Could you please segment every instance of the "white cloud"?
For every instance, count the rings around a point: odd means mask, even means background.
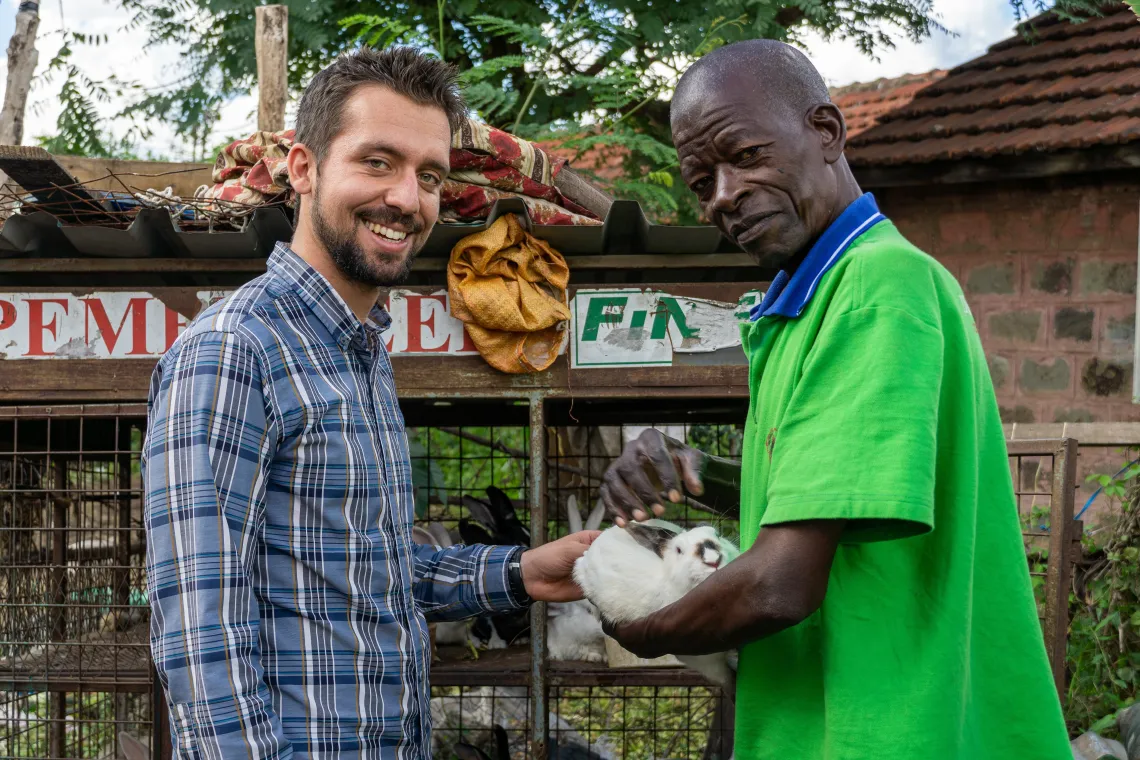
[[[843,40],[825,40],[818,34],[808,35],[804,41],[807,53],[831,87],[927,71],[938,68],[950,68],[983,54],[989,46],[1009,36],[1013,31],[1014,19],[1009,0],[936,0],[935,12],[949,33],[937,32],[930,38],[917,43],[901,38],[894,49],[880,51],[877,61],[862,54],[852,42]]]
[[[1009,35],[1013,22],[1008,0],[937,0],[935,7],[945,25],[959,36],[941,34],[917,44],[902,39],[895,49],[882,51],[877,61],[863,56],[850,41],[821,39],[817,34],[804,40],[809,54],[831,86],[953,66],[983,53],[989,45]],[[108,35],[109,43],[98,46],[78,46],[72,59],[94,79],[114,73],[123,79],[136,81],[146,87],[157,87],[179,77],[177,49],[168,46],[146,48],[146,30],[123,30],[130,17],[110,0],[42,0],[39,41],[40,62],[36,73],[41,74],[59,46],[63,22],[71,31]],[[31,142],[35,136],[52,133],[61,108],[54,98],[58,82],[52,87],[41,82],[32,95],[27,121],[24,142]],[[235,99],[224,107],[214,138],[248,134],[256,128],[256,94]],[[156,123],[149,125],[155,136],[143,146],[156,154],[178,159],[189,159],[190,149],[176,136],[169,124]],[[18,0],[0,0],[0,46],[6,48]],[[100,106],[101,113],[111,117],[125,105],[122,101]],[[6,75],[6,57],[0,54],[0,83]],[[125,123],[115,125],[120,134],[127,128]]]
[[[42,0],[40,8],[40,23],[37,47],[39,54],[37,77],[41,76],[60,45],[63,23],[69,31],[93,35],[107,35],[109,41],[98,46],[80,45],[74,48],[73,61],[95,80],[113,74],[151,89],[179,78],[178,50],[171,45],[146,47],[146,33],[143,29],[125,30],[130,16],[107,0],[48,0]],[[24,140],[29,144],[36,136],[53,133],[60,109],[57,98],[59,80],[50,84],[38,78],[30,99]],[[244,96],[236,99],[223,107],[216,134],[217,138],[251,133],[256,127],[256,96]],[[149,127],[155,135],[141,147],[158,155],[188,160],[191,151],[167,123],[151,123]],[[99,105],[102,114],[110,118],[124,107],[124,100]],[[14,17],[18,0],[0,0],[0,13],[7,18]],[[0,41],[5,48],[12,29],[10,24],[0,28],[4,36]],[[123,134],[129,125],[126,121],[114,124],[117,134]],[[6,77],[6,56],[0,56],[0,77]]]

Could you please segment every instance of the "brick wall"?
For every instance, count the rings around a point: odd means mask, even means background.
[[[961,281],[982,336],[1004,420],[1012,422],[1140,421],[1140,406],[1131,403],[1135,319],[1140,182],[1070,178],[939,188],[903,188],[875,191],[881,206],[910,240],[944,264]]]

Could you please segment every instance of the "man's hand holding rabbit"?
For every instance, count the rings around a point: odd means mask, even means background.
[[[602,532],[595,530],[584,530],[524,552],[521,558],[521,573],[527,594],[536,601],[557,602],[575,601],[583,598],[582,591],[571,576],[575,563]]]
[[[832,562],[846,522],[833,521],[803,521],[763,527],[752,547],[730,563],[715,572],[677,601],[640,619],[616,625],[604,621],[604,631],[630,652],[647,659],[665,655],[703,655],[735,649],[800,623],[819,609],[826,593]]]

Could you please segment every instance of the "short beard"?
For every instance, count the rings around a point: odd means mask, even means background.
[[[313,204],[311,212],[315,236],[328,253],[333,262],[342,275],[351,281],[370,287],[389,287],[401,284],[409,278],[414,260],[419,252],[419,248],[413,248],[398,271],[393,274],[383,274],[368,258],[357,241],[354,226],[350,225],[347,230],[337,230],[323,214],[316,187],[308,201]],[[397,213],[394,220],[401,218]]]

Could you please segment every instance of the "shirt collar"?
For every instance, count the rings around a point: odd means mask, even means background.
[[[283,242],[279,242],[268,259],[267,270],[284,280],[290,287],[311,310],[319,321],[331,334],[342,349],[347,349],[358,340],[360,347],[368,347],[366,334],[370,331],[381,332],[388,329],[392,321],[387,312],[378,304],[370,311],[368,323],[362,323],[340,295],[323,276]]]
[[[886,218],[880,211],[872,194],[866,193],[850,204],[817,240],[793,275],[789,276],[786,271],[781,270],[773,280],[762,301],[750,310],[750,320],[754,321],[765,316],[778,315],[790,318],[799,317],[813,296],[823,275],[835,264],[855,240],[872,227]]]

